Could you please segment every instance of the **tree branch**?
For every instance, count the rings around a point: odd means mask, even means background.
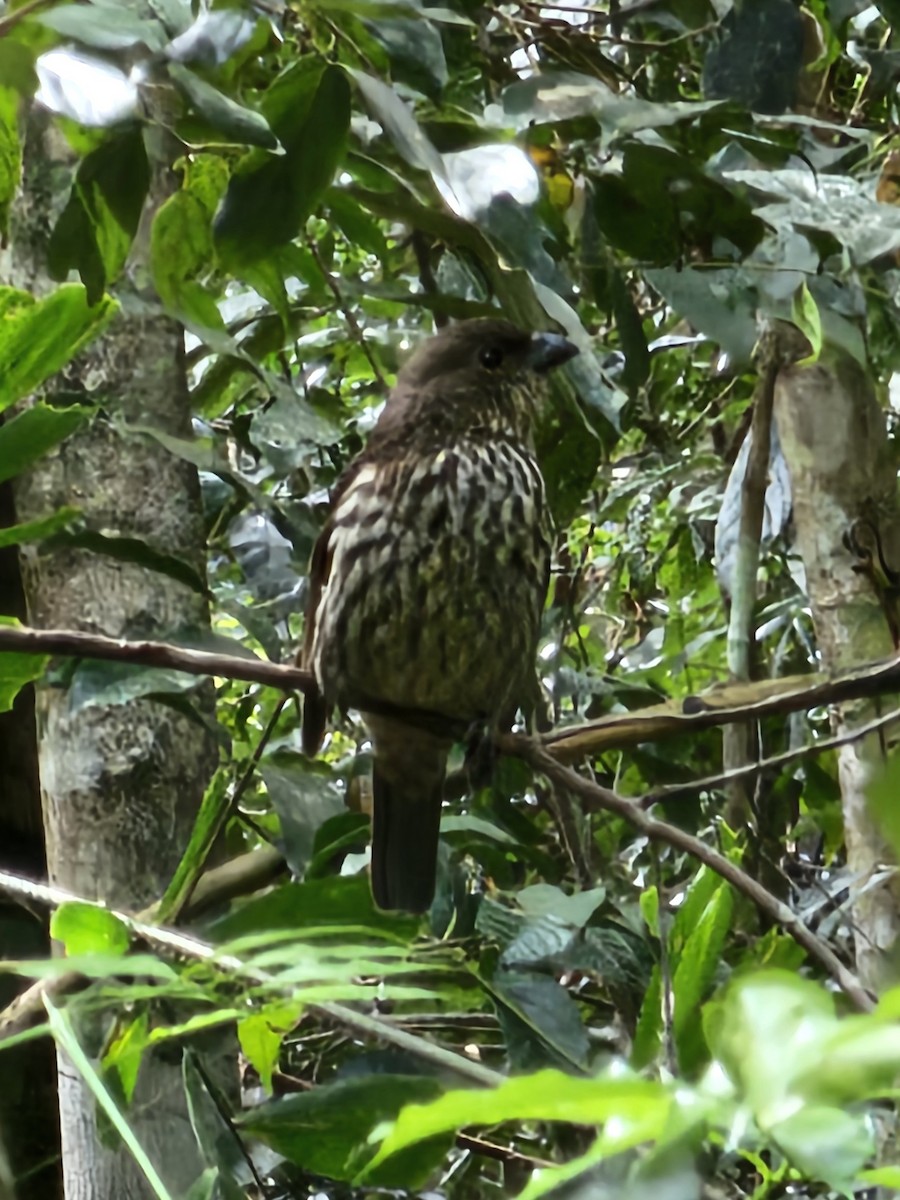
[[[633,713],[612,715],[554,731],[542,739],[546,750],[561,762],[570,763],[592,754],[673,736],[688,736],[691,732],[749,719],[784,714],[900,690],[900,654],[888,658],[838,672],[800,675],[748,683],[718,685],[701,694],[648,707]],[[307,691],[313,684],[311,673],[296,667],[270,663],[258,658],[193,650],[161,642],[123,640],[69,630],[38,630],[22,626],[0,626],[0,651],[100,659],[173,669],[192,674],[255,682],[284,690]],[[396,717],[414,726],[455,736],[457,732],[442,715],[414,712],[366,699],[366,710]]]

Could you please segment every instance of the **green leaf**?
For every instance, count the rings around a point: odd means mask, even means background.
[[[23,688],[43,675],[49,661],[49,656],[43,655],[0,651],[0,712],[9,711],[12,707],[16,697]],[[20,623],[12,618],[0,615],[0,625],[16,626]]]
[[[88,304],[85,289],[78,284],[64,284],[39,302],[28,294],[11,288],[0,288],[0,360],[5,365],[0,378],[0,412],[31,392],[59,370],[105,327],[117,310],[117,305],[107,297],[93,306]]]
[[[215,131],[234,143],[255,146],[273,150],[278,147],[278,140],[262,114],[237,103],[209,84],[179,62],[169,62],[169,75],[188,97],[197,113],[203,117]]]
[[[69,686],[70,711],[74,712],[93,707],[123,705],[148,696],[183,693],[197,687],[198,680],[185,672],[122,662],[86,659],[79,662],[72,674]]]
[[[148,1045],[149,1016],[145,1010],[123,1025],[119,1022],[116,1035],[103,1056],[103,1066],[105,1071],[114,1071],[126,1102],[130,1103],[133,1096],[144,1052]]]
[[[798,366],[810,365],[817,362],[821,354],[823,341],[822,321],[818,306],[804,281],[795,294],[792,301],[791,319],[809,341],[811,348],[811,354],[798,362]]]
[[[508,1121],[565,1121],[580,1125],[600,1125],[613,1118],[623,1128],[633,1123],[641,1128],[643,1138],[658,1137],[672,1111],[673,1100],[669,1090],[660,1083],[602,1073],[592,1078],[579,1078],[554,1070],[545,1070],[535,1074],[515,1077],[493,1089],[451,1091],[429,1105],[410,1104],[403,1109],[393,1126],[386,1132],[376,1161],[380,1162],[405,1147],[437,1134],[475,1125],[493,1125]]]
[[[243,1132],[259,1139],[307,1171],[333,1179],[351,1181],[364,1172],[367,1184],[416,1191],[425,1184],[435,1167],[443,1160],[451,1141],[444,1130],[435,1131],[438,1136],[416,1140],[424,1144],[385,1165],[372,1166],[376,1150],[366,1142],[377,1123],[391,1119],[409,1102],[431,1099],[441,1091],[437,1082],[426,1077],[376,1074],[315,1087],[309,1091],[261,1105],[236,1122]]]
[[[302,873],[311,860],[317,829],[328,819],[345,813],[344,797],[332,777],[312,771],[304,759],[280,755],[274,760],[266,760],[261,767],[262,777],[280,823],[285,856],[295,872]]]
[[[322,925],[324,913],[330,926],[350,925],[394,936],[405,941],[411,940],[420,927],[420,919],[404,914],[383,912],[374,907],[367,878],[332,877],[307,881],[301,884],[284,884],[263,896],[249,901],[215,923],[213,928],[216,942],[264,930],[300,929]]]
[[[93,979],[108,981],[123,970],[123,960],[127,962],[127,970],[134,975],[161,982],[169,992],[178,978],[172,968],[151,955],[129,955],[125,960],[120,953],[96,953],[76,955],[52,959],[0,960],[0,972],[10,973],[33,979],[54,979],[74,973]],[[134,999],[134,984],[124,990],[129,1000]],[[156,989],[139,989],[142,995],[157,994]]]
[[[810,1178],[823,1180],[838,1192],[849,1194],[859,1172],[875,1151],[874,1131],[869,1116],[862,1113],[850,1114],[834,1108],[811,1104],[771,1126],[768,1132],[794,1167]]]
[[[582,928],[607,897],[605,888],[599,887],[578,892],[568,895],[559,888],[544,882],[520,889],[516,896],[516,901],[524,913],[529,917],[551,916],[573,928]]]
[[[202,803],[193,826],[188,844],[159,905],[158,920],[162,923],[168,923],[182,910],[207,862],[212,847],[221,832],[224,821],[230,809],[230,771],[219,768],[214,775],[205,791]]]
[[[381,228],[360,203],[343,188],[335,187],[329,190],[326,197],[326,202],[330,215],[351,244],[360,247],[382,260],[386,259],[388,254],[387,243]]]
[[[53,408],[38,402],[0,425],[0,482],[19,474],[54,446],[63,440],[94,412],[93,408],[74,406],[63,408]]]
[[[0,548],[43,540],[54,536],[62,532],[82,515],[82,510],[74,507],[65,507],[47,516],[0,529]]]
[[[509,86],[501,95],[502,123],[523,131],[530,127],[583,117],[593,118],[602,128],[602,145],[607,145],[618,137],[646,129],[657,129],[686,120],[695,120],[716,104],[678,101],[666,104],[647,101],[632,95],[615,93],[606,84],[591,76],[569,71],[546,71]]]
[[[167,41],[165,30],[158,21],[140,18],[125,6],[115,7],[105,4],[96,6],[91,4],[81,5],[71,4],[36,13],[34,18],[43,25],[61,35],[96,49],[112,51],[128,49],[141,45],[152,51],[160,52]]]
[[[448,188],[446,172],[442,158],[418,124],[410,108],[402,101],[394,90],[379,80],[359,70],[350,69],[349,73],[359,89],[367,105],[382,125],[399,153],[409,165],[429,172],[436,181],[443,181]]]
[[[657,886],[653,885],[642,891],[639,900],[641,914],[648,929],[652,936],[658,938],[660,934],[659,909],[659,894]]]
[[[517,845],[516,839],[509,833],[493,823],[470,814],[442,815],[440,825],[441,835],[464,834],[470,835],[469,840],[482,839],[499,842],[505,845],[513,846]]]
[[[533,972],[498,970],[488,987],[496,1000],[498,1017],[505,1031],[509,1055],[518,1069],[527,1069],[550,1062],[580,1069],[586,1067],[589,1048],[588,1037],[577,1006],[567,991],[554,979]]]
[[[794,105],[800,71],[803,64],[805,35],[803,18],[792,0],[754,0],[753,4],[735,6],[725,15],[720,27],[719,38],[710,45],[703,66],[702,82],[704,95],[712,99],[727,99],[744,108],[767,114],[780,114]]]
[[[102,534],[96,531],[84,530],[71,533],[61,533],[57,539],[59,544],[85,549],[120,561],[132,563],[160,573],[184,584],[192,590],[202,595],[207,595],[206,582],[192,565],[179,557],[159,551],[140,539]]]
[[[10,208],[18,187],[21,169],[21,149],[17,128],[17,116],[19,108],[19,97],[13,89],[8,87],[0,87],[0,234],[7,235]],[[2,77],[2,62],[0,62],[0,77]]]
[[[722,886],[721,877],[704,865],[693,876],[681,903],[678,907],[669,935],[669,951],[672,969],[676,970],[683,950],[708,907]]]
[[[286,472],[301,466],[307,461],[311,447],[334,445],[341,438],[341,429],[334,421],[314,407],[303,395],[282,393],[269,406],[259,409],[254,415],[250,429],[250,439],[276,468]]]
[[[756,319],[757,301],[756,290],[742,271],[733,269],[703,269],[687,266],[681,269],[670,267],[645,271],[645,278],[676,312],[699,331],[708,335],[734,358],[738,366],[750,363],[757,335]]]
[[[213,243],[211,227],[211,213],[201,199],[191,192],[182,190],[168,199],[156,213],[151,230],[150,264],[154,285],[163,303],[171,314],[194,326],[225,332],[225,325],[213,295],[192,277],[201,267],[205,268],[213,257]]]
[[[432,99],[436,99],[448,82],[448,71],[440,34],[431,22],[421,16],[410,19],[400,18],[363,21],[363,25],[387,53],[393,78],[421,91]]]
[[[272,1093],[272,1076],[278,1061],[285,1031],[273,1028],[265,1012],[252,1015],[238,1022],[237,1029],[239,1042],[243,1053],[259,1076],[263,1086],[268,1093]]]
[[[768,1113],[777,1113],[784,1097],[792,1091],[794,1078],[815,1070],[822,1058],[822,1046],[835,1031],[837,1023],[834,1008],[834,998],[816,983],[780,970],[759,973],[735,980],[722,997],[707,1004],[702,1015],[707,1043],[754,1113],[764,1122]]]
[[[658,965],[653,968],[650,980],[644,995],[633,1040],[630,1061],[635,1070],[641,1070],[655,1062],[661,1048],[664,1026],[662,976]]]
[[[89,303],[97,303],[110,282],[116,279],[125,263],[142,214],[150,179],[150,170],[141,130],[136,127],[111,136],[81,161],[67,203],[52,232],[47,253],[50,273],[56,280],[65,280],[70,270],[77,270],[86,289]]]
[[[673,979],[674,1032],[680,1069],[690,1074],[705,1054],[701,1025],[700,1004],[710,989],[721,962],[721,954],[730,928],[733,908],[733,895],[729,885],[720,880],[717,889],[696,925],[685,941]]]
[[[286,119],[272,125],[286,152],[280,158],[263,157],[257,151],[242,162],[231,179],[215,223],[216,248],[224,263],[234,270],[256,262],[266,254],[296,237],[331,183],[343,155],[350,119],[350,94],[346,76],[339,68],[330,66],[324,70],[306,111],[301,111],[309,84],[308,73],[296,76],[299,109],[289,124]]]
[[[129,947],[130,937],[128,930],[114,914],[101,907],[80,902],[70,902],[60,906],[51,916],[50,936],[64,943],[67,955],[71,956],[92,954],[125,955]]]

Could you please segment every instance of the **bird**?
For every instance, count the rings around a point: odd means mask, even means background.
[[[552,525],[544,480],[534,452],[534,432],[547,395],[547,373],[579,353],[574,344],[555,332],[528,332],[502,318],[484,317],[455,322],[423,341],[404,365],[364,448],[337,480],[328,517],[312,551],[304,638],[300,660],[314,681],[304,697],[302,744],[307,756],[318,753],[333,708],[359,710],[373,744],[371,887],[379,909],[423,914],[433,904],[443,786],[449,752],[462,731],[509,721],[523,695],[533,694],[539,625],[549,582]]]

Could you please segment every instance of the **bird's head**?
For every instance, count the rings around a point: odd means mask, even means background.
[[[422,343],[402,369],[384,415],[387,424],[416,422],[423,419],[436,430],[445,428],[459,431],[480,428],[495,432],[506,432],[525,437],[530,431],[545,390],[545,377],[549,371],[574,357],[579,351],[570,341],[555,333],[529,333],[502,319],[480,318],[454,323]]]

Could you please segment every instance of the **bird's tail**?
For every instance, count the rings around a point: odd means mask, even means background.
[[[434,897],[442,792],[448,752],[446,741],[428,733],[382,718],[370,718],[368,722],[375,742],[375,758],[373,772],[373,813],[371,875],[373,898],[380,909],[420,913],[428,910]]]

